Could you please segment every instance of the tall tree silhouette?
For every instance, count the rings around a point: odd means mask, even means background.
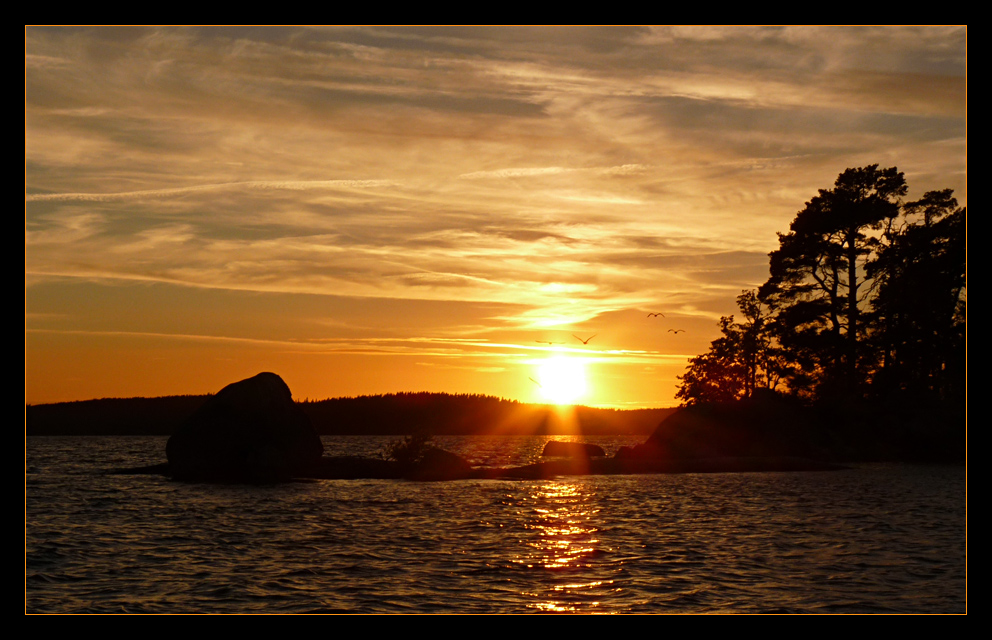
[[[879,355],[878,369],[873,386],[879,395],[901,391],[916,394],[932,394],[943,400],[963,400],[965,363],[966,279],[966,209],[960,208],[950,189],[927,192],[920,200],[903,205],[905,220],[901,227],[890,231],[887,244],[871,267],[871,273],[880,282],[872,305],[874,336]]]
[[[759,290],[759,296],[775,313],[774,334],[796,364],[789,383],[795,391],[815,389],[818,395],[852,394],[864,378],[863,358],[866,327],[862,320],[862,308],[872,292],[867,268],[877,257],[885,234],[901,211],[898,198],[907,192],[904,175],[895,168],[879,169],[877,164],[861,168],[848,169],[839,175],[832,190],[822,190],[799,211],[792,223],[788,234],[779,234],[780,248],[770,254],[770,278]]]
[[[845,447],[845,454],[866,459],[958,460],[963,458],[966,438],[967,351],[966,340],[967,271],[966,209],[959,207],[951,190],[929,191],[919,201],[901,202],[907,190],[903,175],[894,168],[882,169],[874,165],[842,172],[831,190],[822,190],[798,212],[787,234],[779,234],[780,247],[770,255],[770,277],[756,294],[745,291],[737,300],[744,322],[736,323],[732,315],[720,319],[720,335],[707,352],[690,360],[677,394],[684,405],[730,402],[750,397],[762,388],[786,390],[794,398],[747,403],[729,409],[727,420],[735,426],[747,411],[756,410],[756,420],[776,425],[783,415],[775,412],[799,400],[816,408],[811,414],[830,423],[831,439]],[[817,420],[787,418],[796,426]]]

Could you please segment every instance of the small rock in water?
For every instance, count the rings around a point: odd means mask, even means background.
[[[550,441],[546,443],[541,456],[570,457],[601,457],[606,455],[604,450],[597,445],[584,443],[567,442],[559,441]]]

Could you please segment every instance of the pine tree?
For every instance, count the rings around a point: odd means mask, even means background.
[[[892,230],[877,262],[872,265],[872,274],[880,282],[872,304],[874,337],[878,352],[878,368],[873,385],[878,395],[902,391],[917,394],[932,394],[943,400],[963,398],[966,318],[966,209],[960,208],[950,189],[928,192],[920,200],[903,205],[905,221],[900,228]]]
[[[907,190],[903,174],[894,168],[882,169],[871,165],[863,168],[848,169],[839,175],[832,190],[822,190],[799,211],[787,234],[779,234],[780,248],[770,254],[770,278],[759,290],[759,299],[771,307],[776,317],[774,333],[781,346],[789,353],[794,365],[790,386],[797,390],[811,386],[819,396],[850,395],[858,392],[864,378],[866,326],[862,319],[863,309],[872,292],[868,267],[877,257],[886,230],[900,213],[899,199]]]

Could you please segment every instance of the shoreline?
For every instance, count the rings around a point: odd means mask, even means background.
[[[403,479],[419,481],[443,481],[473,479],[545,479],[560,476],[664,474],[819,471],[832,471],[849,468],[843,464],[790,456],[762,457],[719,457],[684,459],[618,459],[614,458],[592,459],[578,458],[546,461],[513,467],[478,467],[450,470],[412,470],[393,461],[355,456],[324,456],[314,470],[276,481],[290,481],[304,479]],[[114,469],[106,472],[115,475],[159,475],[171,477],[172,473],[168,462],[144,466]]]

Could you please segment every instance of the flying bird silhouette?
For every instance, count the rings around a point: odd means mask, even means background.
[[[565,344],[563,343],[565,342],[558,342],[544,341],[536,340],[535,342],[542,344],[555,345]]]
[[[574,334],[571,335],[574,337],[585,345],[587,345],[590,340],[598,334],[594,334],[587,339],[583,340],[584,339],[580,338]]]
[[[540,387],[543,388],[543,385],[532,377],[529,377],[529,379]]]
[[[658,317],[656,316],[667,317],[662,313],[659,312],[655,313],[650,313],[646,316],[649,317]]]
[[[685,330],[681,329],[669,329],[668,332],[672,332],[676,334],[680,332],[685,332]]]

